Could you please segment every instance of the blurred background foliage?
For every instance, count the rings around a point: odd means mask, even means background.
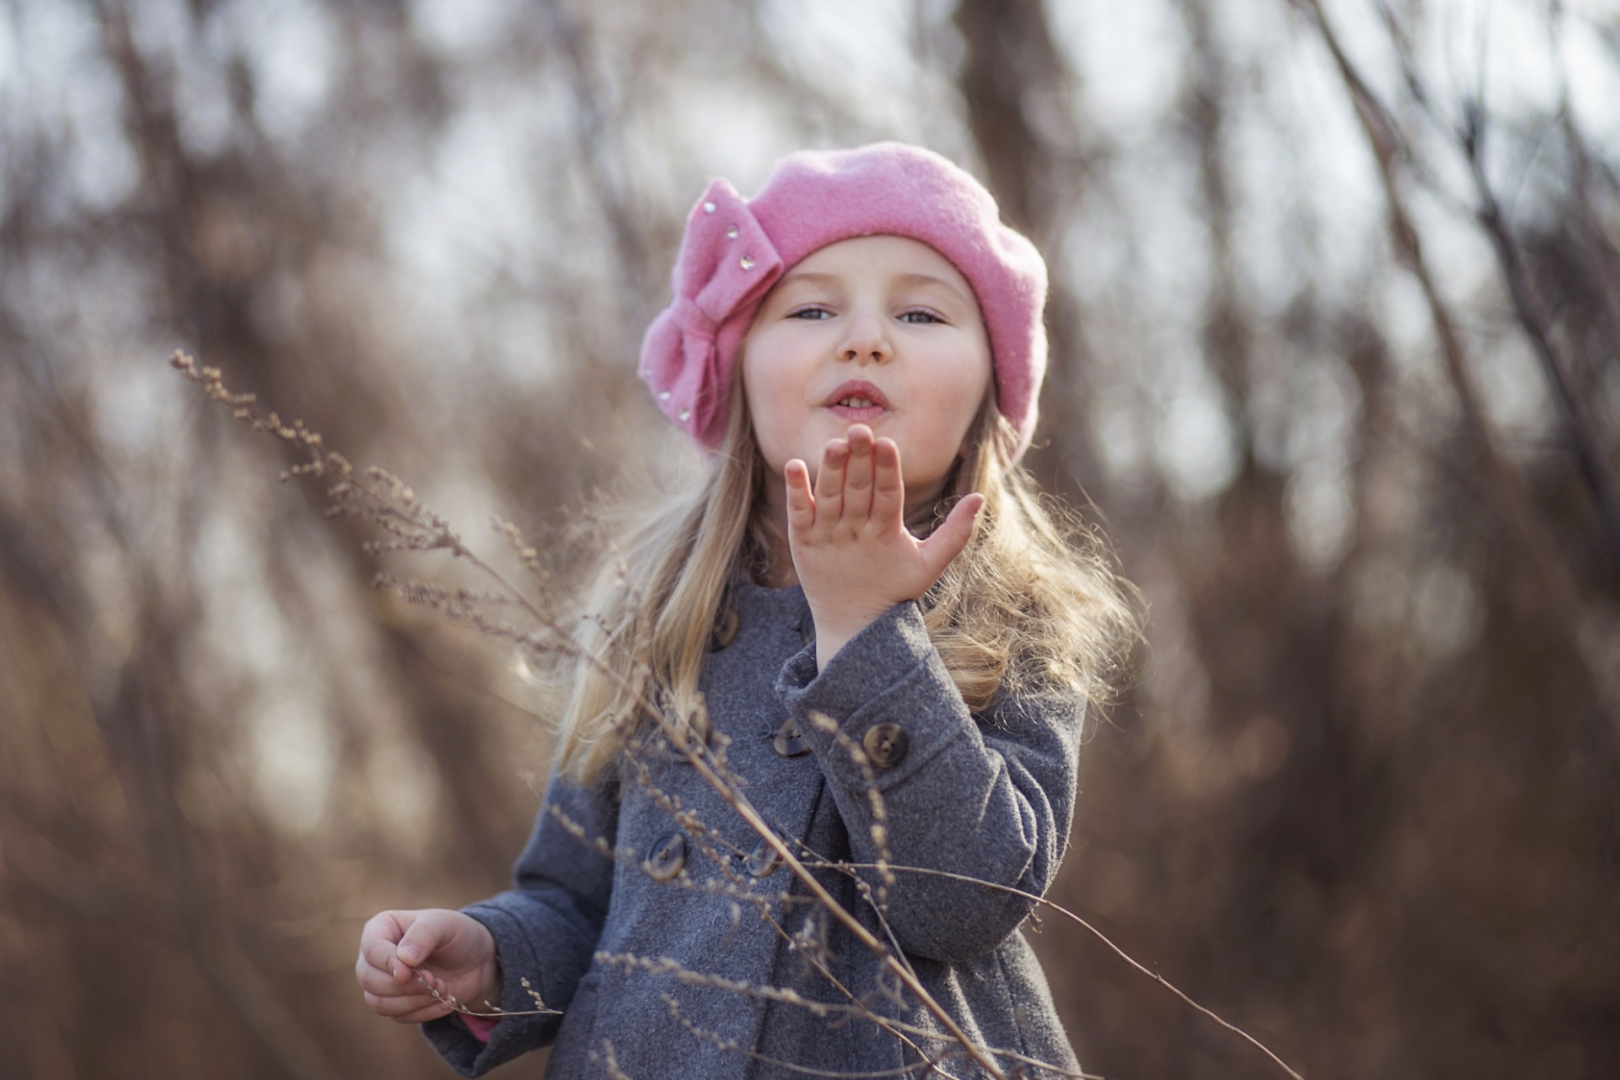
[[[4,0],[0,6],[0,1073],[27,1078],[447,1076],[421,1038],[365,1011],[350,971],[361,921],[381,907],[456,906],[499,889],[530,825],[548,764],[547,732],[507,653],[376,591],[352,520],[325,518],[317,486],[273,482],[290,458],[204,402],[164,364],[182,346],[286,417],[300,416],[355,462],[390,467],[499,559],[492,513],[556,538],[597,494],[681,481],[698,467],[632,374],[640,333],[661,303],[684,212],[714,174],[751,193],[783,152],[893,137],[929,144],[978,172],[1051,261],[1054,355],[1032,469],[1058,498],[1088,500],[1152,607],[1138,683],[1088,744],[1074,841],[1055,892],[1144,963],[1267,1042],[1310,1077],[1606,1077],[1620,1074],[1620,547],[1615,514],[1620,435],[1620,4],[1597,0],[1131,0]],[[1272,1076],[1271,1066],[1067,924],[1034,935],[1082,1062],[1109,1078]]]

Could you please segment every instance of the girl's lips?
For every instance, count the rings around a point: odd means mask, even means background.
[[[880,389],[873,384],[864,380],[851,380],[839,386],[824,402],[824,406],[838,416],[852,422],[864,422],[873,420],[889,411],[889,401]]]
[[[870,422],[885,414],[887,410],[880,406],[860,407],[835,404],[828,409],[836,415],[852,422]]]

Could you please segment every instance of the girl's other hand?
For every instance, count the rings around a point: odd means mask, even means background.
[[[812,492],[807,465],[797,458],[785,465],[790,552],[815,621],[818,667],[824,667],[845,643],[896,603],[923,596],[970,540],[975,518],[984,501],[978,492],[964,497],[926,541],[915,538],[904,525],[905,496],[898,446],[889,438],[875,439],[869,426],[856,423],[845,438],[828,441]]]
[[[491,1011],[500,1001],[501,975],[494,941],[486,926],[461,912],[443,909],[410,911],[385,911],[371,918],[363,928],[356,973],[367,1004],[374,1012],[402,1023],[417,1024],[450,1014],[449,996],[476,1012]],[[437,991],[442,999],[434,999],[432,991]]]

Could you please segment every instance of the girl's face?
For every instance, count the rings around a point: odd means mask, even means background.
[[[825,444],[859,421],[899,446],[908,511],[934,499],[959,453],[991,382],[991,360],[988,339],[973,290],[957,269],[931,246],[908,238],[885,235],[847,239],[821,248],[792,268],[768,293],[743,346],[743,382],[756,437],[765,461],[779,478],[787,462],[797,457],[807,463],[813,483]]]

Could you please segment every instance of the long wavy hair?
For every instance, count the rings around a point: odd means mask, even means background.
[[[740,573],[766,585],[785,534],[764,515],[764,485],[770,472],[757,447],[737,364],[725,439],[698,488],[671,496],[610,547],[592,574],[575,640],[555,674],[567,701],[559,726],[558,771],[578,783],[594,782],[657,707],[678,726],[702,719],[698,677],[728,585]],[[962,496],[977,490],[986,497],[970,542],[921,601],[928,633],[970,710],[982,715],[996,696],[1065,688],[1100,706],[1113,695],[1124,659],[1140,633],[1138,594],[1117,572],[1100,533],[1083,525],[1075,513],[1038,494],[1028,473],[1008,459],[1016,433],[988,398],[973,424],[965,448],[936,503],[908,522],[914,533],[927,534]]]

